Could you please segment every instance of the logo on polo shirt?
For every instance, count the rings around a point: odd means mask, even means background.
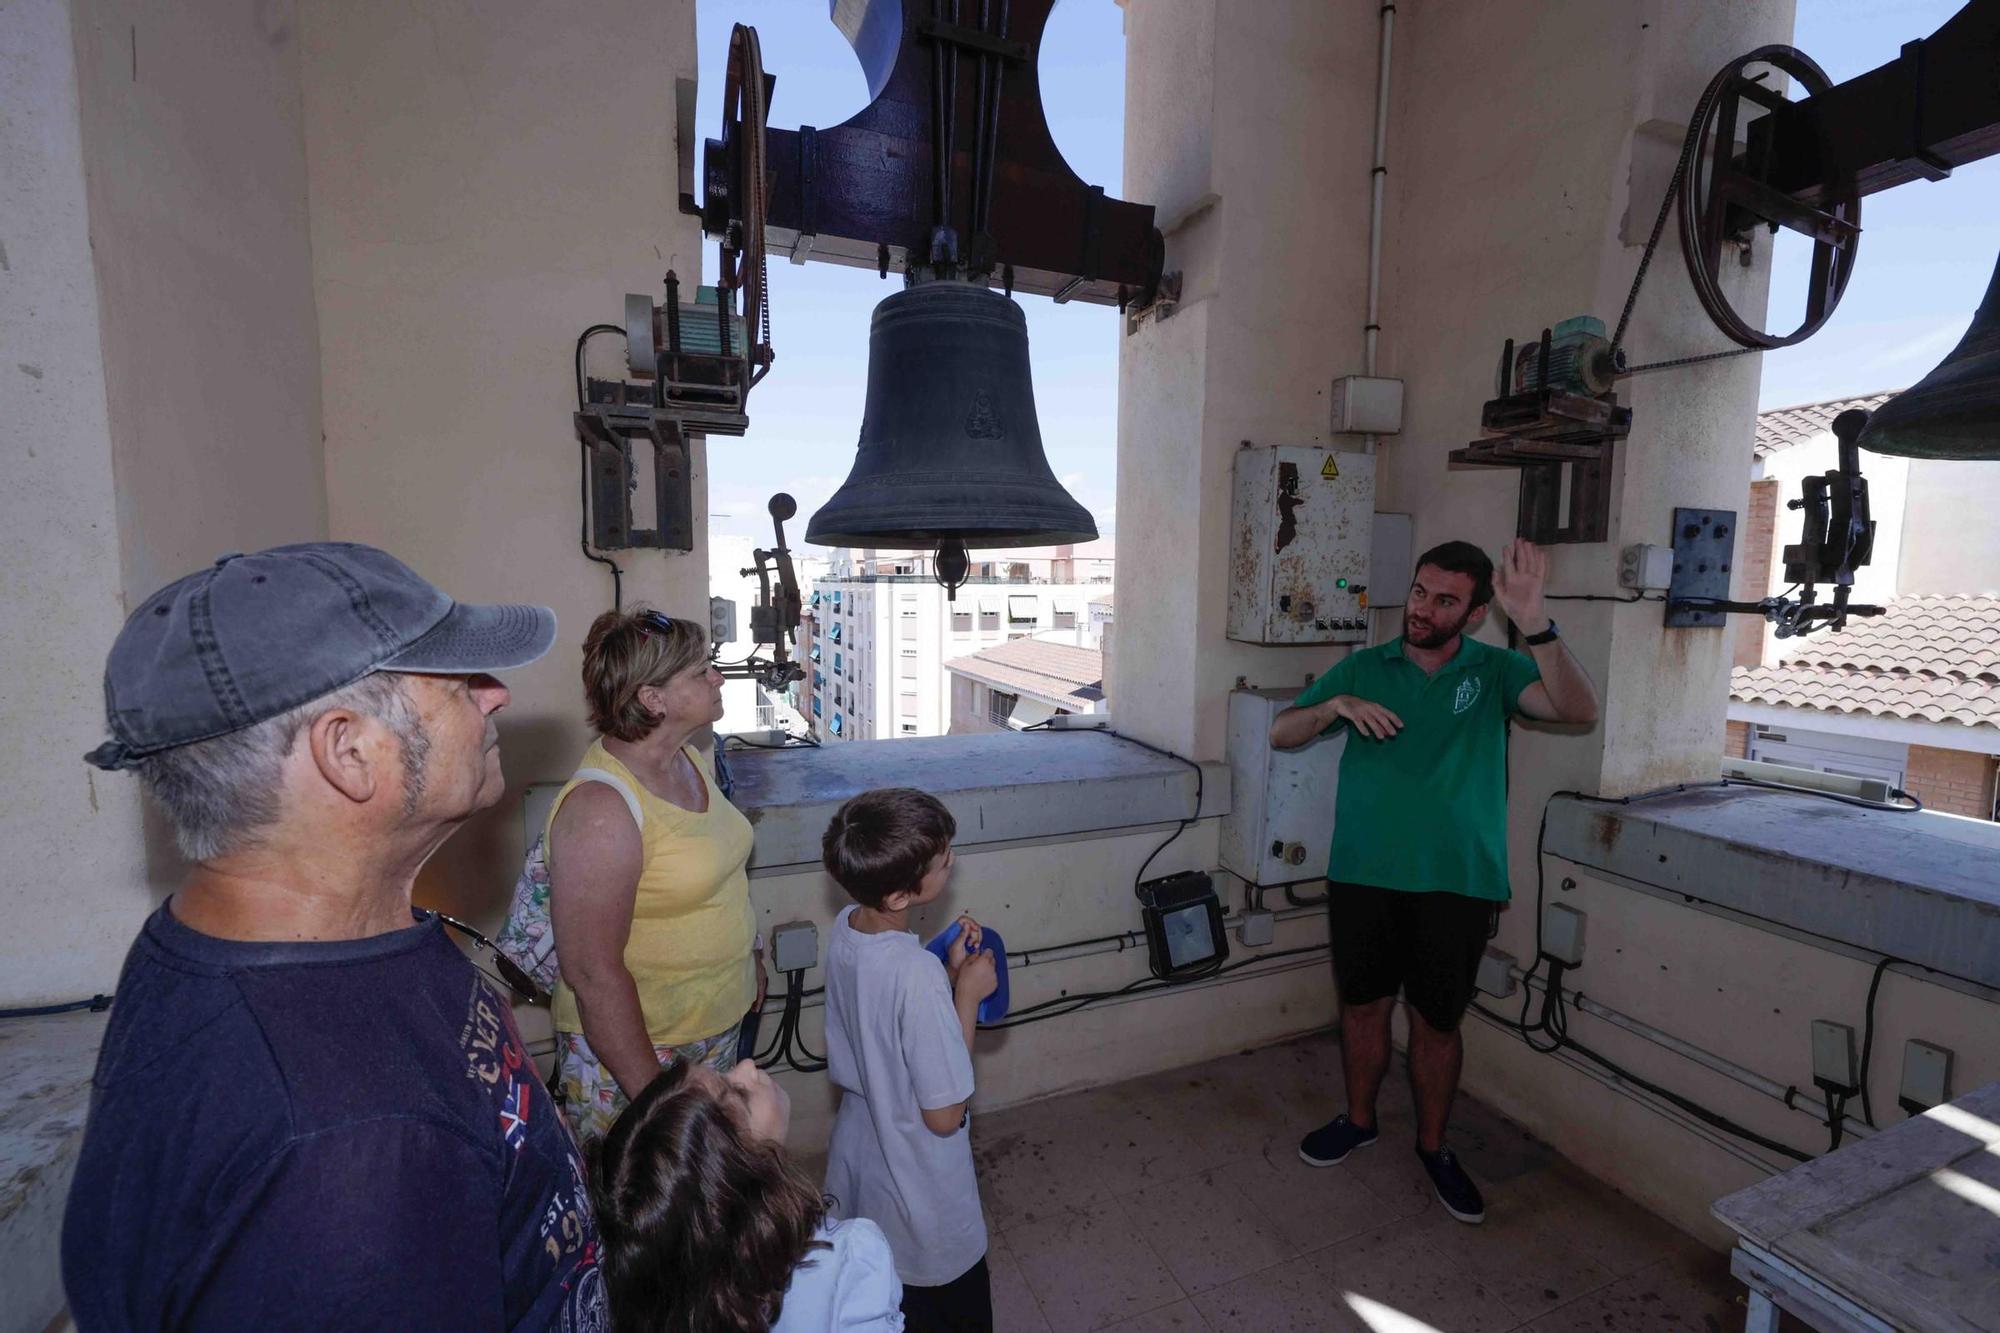
[[[1472,708],[1480,696],[1482,684],[1478,677],[1468,675],[1457,687],[1454,693],[1452,710],[1454,715],[1460,715]]]

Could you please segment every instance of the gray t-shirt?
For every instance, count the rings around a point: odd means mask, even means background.
[[[830,933],[826,966],[826,1036],[829,1077],[843,1092],[831,1135],[826,1184],[837,1217],[868,1217],[886,1234],[901,1281],[912,1286],[940,1286],[961,1276],[985,1255],[987,1241],[966,1123],[944,1137],[925,1127],[919,1110],[947,1107],[970,1098],[974,1089],[973,1069],[944,968],[909,932],[862,933],[851,926],[852,905],[838,915]]]

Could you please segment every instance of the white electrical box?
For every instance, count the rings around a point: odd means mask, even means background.
[[[711,646],[726,644],[734,641],[737,635],[737,608],[734,600],[712,595],[709,605],[709,641]]]
[[[1668,589],[1671,585],[1674,562],[1674,553],[1671,547],[1647,544],[1638,544],[1622,548],[1619,569],[1619,587],[1637,591]]]
[[[1374,434],[1397,434],[1401,431],[1404,399],[1404,382],[1400,379],[1365,376],[1343,376],[1332,381],[1330,429],[1335,433]]]
[[[1814,1019],[1810,1024],[1813,1076],[1816,1083],[1824,1083],[1841,1090],[1859,1090],[1859,1080],[1856,1070],[1854,1032],[1851,1026],[1828,1020]]]
[[[1271,645],[1364,643],[1368,632],[1366,612],[1372,543],[1375,458],[1371,455],[1310,447],[1279,446],[1242,448],[1235,457],[1227,637],[1240,642]]]
[[[1544,909],[1542,949],[1544,953],[1568,966],[1579,966],[1583,963],[1586,914],[1562,904],[1550,904]]]
[[[1268,738],[1276,714],[1289,707],[1298,689],[1237,689],[1230,693],[1226,752],[1231,774],[1231,810],[1221,821],[1219,858],[1223,868],[1253,883],[1273,885],[1326,877],[1341,758],[1347,735],[1346,729],[1291,751],[1273,749]]]
[[[817,929],[810,921],[794,921],[776,924],[771,931],[772,963],[778,973],[789,973],[807,970],[815,966],[817,961]]]
[[[1899,1100],[1901,1104],[1927,1109],[1941,1105],[1950,1100],[1949,1086],[1952,1054],[1950,1050],[1916,1039],[1906,1041]]]

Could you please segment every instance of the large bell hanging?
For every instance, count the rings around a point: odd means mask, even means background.
[[[1994,275],[1963,339],[1943,361],[1917,384],[1888,400],[1871,418],[1857,441],[1861,447],[1881,454],[1938,459],[2000,459],[2000,264],[1996,264]]]
[[[981,286],[936,280],[895,293],[879,303],[872,315],[867,393],[856,458],[846,482],[809,522],[806,541],[827,546],[930,548],[957,542],[967,547],[1030,546],[1083,542],[1097,538],[1095,520],[1057,481],[1044,453],[1033,399],[1025,315],[1011,298]]]

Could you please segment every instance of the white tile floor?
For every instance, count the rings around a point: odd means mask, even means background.
[[[1335,1330],[1380,1333],[1549,1333],[1740,1329],[1743,1307],[1724,1258],[1563,1163],[1549,1148],[1475,1101],[1461,1098],[1451,1137],[1486,1192],[1489,1216],[1483,1227],[1464,1227],[1442,1212],[1411,1149],[1411,1109],[1400,1071],[1383,1094],[1381,1140],[1339,1167],[1314,1171],[1296,1158],[1298,1136],[1340,1109],[1338,1049],[1327,1037],[1316,1037],[974,1119],[975,1154],[993,1237],[989,1260],[1001,1333],[1110,1329],[1164,1333],[1171,1330]]]

